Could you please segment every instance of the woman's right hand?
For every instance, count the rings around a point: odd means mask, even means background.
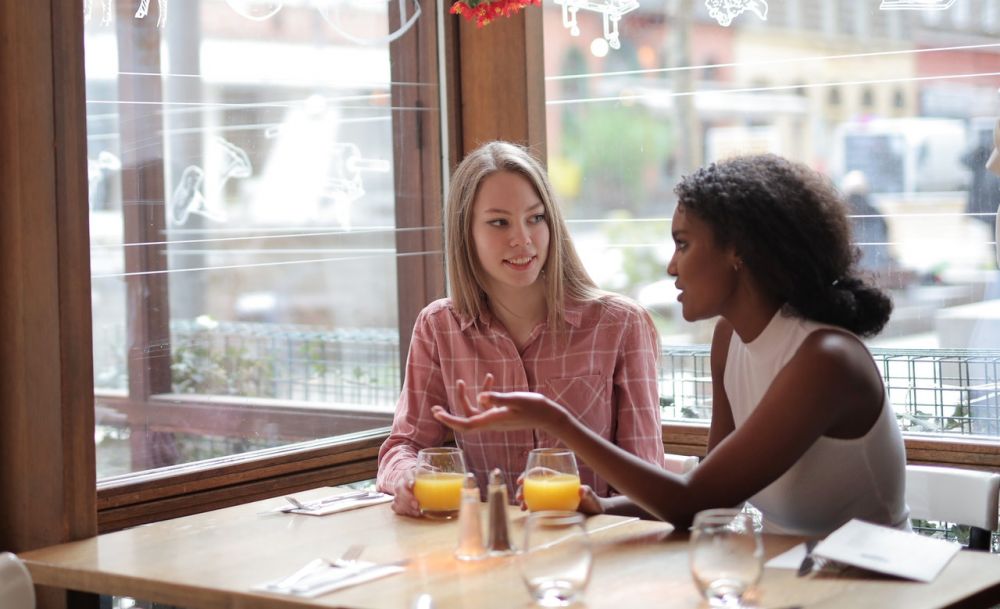
[[[395,513],[406,516],[417,517],[421,516],[419,504],[413,492],[414,476],[413,470],[409,470],[403,475],[402,479],[398,480],[393,490],[393,497],[392,508]]]

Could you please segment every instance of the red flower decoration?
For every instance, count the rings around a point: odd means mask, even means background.
[[[541,6],[542,0],[458,0],[450,7],[450,13],[460,15],[469,20],[475,19],[478,28],[489,24],[494,18],[512,16],[528,5]]]

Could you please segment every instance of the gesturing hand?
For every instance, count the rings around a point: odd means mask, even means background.
[[[481,429],[512,430],[531,428],[540,428],[550,432],[558,427],[557,422],[567,414],[563,407],[540,394],[528,392],[498,393],[490,391],[493,382],[492,375],[487,375],[484,391],[479,394],[476,405],[467,399],[464,381],[458,380],[457,384],[461,398],[459,402],[464,416],[450,414],[441,406],[432,407],[433,416],[440,422],[458,431],[473,431]]]

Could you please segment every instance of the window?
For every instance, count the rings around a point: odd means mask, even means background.
[[[385,3],[310,0],[194,0],[174,3],[85,1],[85,45],[98,479],[106,483],[131,474],[244,454],[274,454],[273,449],[389,425],[400,385],[400,352],[405,353],[412,319],[432,293],[443,291],[439,222],[432,221],[441,200],[437,75],[421,58],[436,57],[435,21],[419,0]],[[412,213],[413,208],[429,210],[430,221]]]
[[[675,3],[662,23],[634,17],[661,9],[644,5],[621,17],[621,35],[665,48],[688,62],[611,73],[607,67],[615,50],[568,75],[547,60],[547,120],[550,166],[586,266],[603,287],[629,294],[656,312],[665,352],[662,392],[665,418],[675,421],[706,420],[711,410],[707,349],[713,321],[689,323],[681,319],[672,282],[663,271],[672,250],[668,223],[674,204],[672,185],[695,167],[736,153],[771,151],[816,167],[838,182],[851,170],[865,172],[874,204],[888,225],[888,243],[858,243],[866,257],[876,250],[878,278],[894,298],[896,310],[885,332],[870,342],[883,373],[901,426],[908,432],[991,437],[1000,434],[1000,408],[994,364],[1000,364],[1000,273],[996,266],[991,224],[1000,198],[1000,181],[983,171],[982,147],[975,142],[994,125],[999,65],[995,47],[968,30],[967,7],[946,18],[929,10],[878,10],[878,3],[859,0],[770,2],[766,18],[751,6],[710,1]],[[561,28],[559,6],[544,6],[546,56],[564,56],[574,48],[586,54],[592,39],[602,37],[600,12],[579,11],[580,37]],[[556,83],[571,76],[588,94],[568,98]],[[569,132],[565,115],[581,115],[588,129]]]

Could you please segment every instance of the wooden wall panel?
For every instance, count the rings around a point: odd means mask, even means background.
[[[544,73],[542,39],[542,9],[532,6],[509,18],[497,19],[484,28],[477,28],[473,22],[461,20],[457,49],[460,82],[456,84],[461,93],[460,115],[463,155],[485,142],[496,139],[509,140],[530,147],[543,162],[546,158],[545,139]]]
[[[78,3],[54,1],[0,3],[0,190],[0,337],[0,549],[19,552],[96,534],[96,498],[93,429],[93,392],[91,367],[88,220],[83,82],[82,12]],[[93,606],[96,598],[39,588],[38,607]]]
[[[0,291],[4,296],[0,301],[0,422],[0,549],[19,551],[93,534],[96,530],[92,378],[90,370],[90,304],[83,96],[82,13],[74,4],[56,1],[48,2],[6,2],[0,5],[0,172],[4,195],[0,210]]]

